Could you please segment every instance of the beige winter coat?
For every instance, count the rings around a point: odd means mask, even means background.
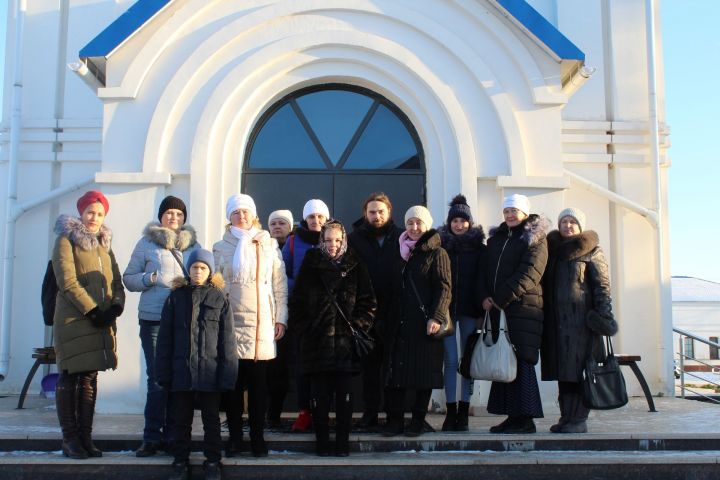
[[[270,237],[267,231],[261,230],[252,240],[258,256],[257,268],[250,282],[244,284],[234,281],[232,266],[237,240],[228,229],[222,239],[214,244],[213,249],[216,270],[221,273],[226,283],[225,290],[228,294],[234,318],[239,358],[254,360],[270,360],[276,357],[276,348],[274,338],[275,323],[287,324],[287,279],[280,251],[276,240]]]

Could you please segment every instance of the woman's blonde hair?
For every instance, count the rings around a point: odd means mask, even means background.
[[[252,226],[259,230],[263,229],[262,228],[262,225],[259,219],[260,218],[256,216],[253,221],[252,224]],[[231,226],[232,228],[232,222],[231,224],[230,222],[226,224],[226,230],[229,230]]]

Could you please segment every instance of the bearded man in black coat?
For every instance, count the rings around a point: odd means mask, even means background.
[[[349,246],[353,248],[368,270],[377,301],[377,311],[373,328],[370,333],[376,340],[375,348],[362,365],[364,414],[356,426],[360,428],[376,427],[383,398],[383,376],[382,367],[384,330],[391,300],[392,276],[392,268],[400,258],[398,239],[403,230],[395,225],[392,219],[392,205],[387,195],[382,192],[373,192],[363,203],[363,217],[353,224],[354,229],[348,236]]]

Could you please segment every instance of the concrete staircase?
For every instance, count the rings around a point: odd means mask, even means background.
[[[346,458],[320,457],[314,456],[314,435],[269,432],[265,435],[272,453],[265,459],[256,459],[245,453],[238,458],[224,459],[224,479],[384,479],[430,479],[434,480],[493,479],[551,480],[568,479],[668,479],[701,480],[720,479],[720,410],[717,406],[673,399],[657,399],[659,413],[648,413],[643,399],[633,399],[628,407],[612,412],[592,412],[589,434],[546,434],[555,416],[537,421],[539,433],[530,435],[494,435],[487,433],[487,428],[498,421],[497,417],[481,416],[471,418],[471,431],[466,434],[427,433],[417,438],[399,437],[387,438],[372,433],[355,433],[351,438],[351,456]],[[6,411],[0,401],[0,480],[52,479],[57,480],[115,479],[120,480],[166,479],[169,475],[171,458],[163,455],[144,459],[135,458],[133,451],[138,445],[142,417],[130,415],[99,415],[96,421],[96,443],[105,453],[103,458],[78,461],[63,458],[59,451],[59,434],[53,412]],[[194,431],[193,478],[202,479],[201,426],[196,420]],[[442,423],[442,415],[429,415],[429,421],[436,429]]]

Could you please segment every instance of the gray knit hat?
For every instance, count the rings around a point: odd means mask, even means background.
[[[559,214],[558,219],[558,228],[562,219],[567,216],[574,218],[577,222],[581,231],[585,231],[586,220],[586,216],[584,212],[577,208],[571,207],[565,209]]]

